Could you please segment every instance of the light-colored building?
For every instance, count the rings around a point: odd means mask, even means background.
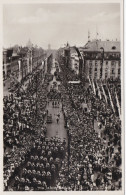
[[[120,42],[118,41],[108,41],[110,40],[104,41],[98,40],[94,40],[92,41],[88,41],[88,43],[84,46],[83,50],[84,62],[83,73],[92,79],[103,79],[101,80],[112,78],[112,79],[116,79],[121,77],[121,59],[120,46]]]
[[[78,76],[79,72],[79,60],[77,52],[71,52],[71,69],[74,70],[75,74],[77,74]]]

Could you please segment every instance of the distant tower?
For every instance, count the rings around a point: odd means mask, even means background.
[[[67,40],[67,45],[65,46],[70,47],[70,46],[68,42]]]
[[[32,44],[29,38],[29,41],[28,41],[26,46],[29,48],[33,47],[32,46]]]
[[[52,45],[48,44],[48,50],[51,50],[51,46]]]
[[[99,38],[99,35],[98,30],[96,25],[96,42]]]
[[[90,31],[88,31],[88,42],[90,42]]]

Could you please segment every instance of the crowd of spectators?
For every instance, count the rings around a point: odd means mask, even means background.
[[[59,171],[62,164],[62,160],[65,156],[66,150],[66,141],[61,141],[61,139],[55,137],[49,138],[51,139],[46,138],[46,123],[45,121],[48,89],[49,82],[53,79],[51,75],[49,77],[45,76],[44,82],[41,81],[41,74],[38,75],[33,75],[32,81],[28,83],[26,91],[18,90],[18,94],[10,94],[9,97],[4,97],[4,161],[4,190],[13,191],[31,191],[56,190],[55,185],[56,178],[58,177]],[[36,76],[38,77],[36,81]]]
[[[3,125],[4,133],[3,131],[4,143],[4,189],[6,190],[9,185],[10,182],[16,173],[19,167],[26,161],[27,155],[30,151],[34,141],[36,138],[40,133],[44,136],[46,133],[46,127],[42,125],[44,121],[44,112],[46,105],[46,101],[48,80],[46,80],[44,84],[40,83],[41,79],[42,78],[38,77],[38,85],[39,87],[36,95],[34,96],[35,92],[36,92],[34,88],[30,87],[30,85],[27,86],[31,89],[31,94],[29,94],[26,89],[26,91],[18,90],[18,93],[12,94],[8,96],[4,97],[3,104],[4,102],[3,109]],[[36,82],[33,78],[32,83]],[[39,129],[42,131],[38,132],[38,130]],[[38,95],[41,93],[41,96]]]
[[[64,68],[60,74],[62,84],[61,90],[61,94],[63,105],[63,110],[67,129],[68,135],[68,153],[60,171],[60,175],[57,181],[57,190],[64,190],[62,189],[71,190],[121,190],[122,181],[121,162],[121,122],[119,117],[115,114],[109,105],[107,105],[105,101],[101,100],[94,95],[91,85],[86,88],[81,84],[78,86],[74,85],[68,85],[66,81],[71,76],[65,75],[70,73]],[[84,112],[81,105],[82,101],[91,106],[90,107],[90,112]],[[95,121],[100,125],[98,131],[94,128]],[[68,167],[68,172],[65,171],[67,165]]]
[[[4,97],[4,113],[3,117],[4,125],[4,190],[27,191],[49,190],[64,191],[79,191],[122,190],[121,150],[121,121],[118,115],[114,113],[112,108],[107,104],[105,100],[95,96],[91,85],[85,86],[81,83],[77,84],[78,85],[68,83],[69,80],[78,80],[77,76],[70,72],[68,68],[64,66],[58,74],[61,82],[60,87],[60,97],[62,101],[62,110],[64,115],[65,125],[68,137],[68,146],[66,146],[66,142],[56,138],[57,137],[46,138],[46,134],[45,111],[47,103],[48,85],[53,76],[46,76],[44,82],[41,82],[41,74],[34,76],[28,86],[26,91],[18,91],[18,94],[11,94],[7,97]],[[83,110],[82,103],[86,103],[89,109],[87,111]],[[95,124],[99,124],[97,128],[95,128]]]

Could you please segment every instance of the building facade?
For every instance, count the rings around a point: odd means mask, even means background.
[[[35,48],[31,47],[31,43],[29,47],[21,47],[17,50],[15,52],[15,48],[4,49],[3,52],[3,77],[4,81],[6,79],[11,75],[14,75],[18,80],[19,81],[20,81],[35,70],[36,68],[42,65],[42,62],[45,58],[45,54],[43,49],[41,48]]]
[[[92,41],[88,41],[88,43],[84,46],[83,51],[84,63],[83,70],[83,74],[87,75],[87,79],[89,77],[92,79],[100,79],[105,80],[111,78],[109,79],[114,79],[114,80],[119,78],[120,80],[121,74],[121,61],[120,46],[120,42],[118,41],[107,41],[96,40]]]
[[[75,74],[77,74],[78,76],[79,72],[79,60],[77,52],[72,52],[71,50],[71,69],[74,70]]]

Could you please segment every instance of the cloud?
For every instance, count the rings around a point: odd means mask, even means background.
[[[24,24],[37,24],[41,23],[46,24],[46,23],[51,24],[63,24],[61,25],[67,24],[65,25],[74,23],[74,25],[76,21],[78,22],[80,17],[81,21],[82,20],[81,16],[76,13],[76,11],[67,12],[63,11],[59,12],[59,10],[56,10],[55,12],[51,10],[42,8],[38,8],[34,14],[35,15],[23,16],[23,17],[21,16],[17,18],[12,18],[14,19],[10,22],[17,24],[15,23]]]
[[[48,21],[49,19],[49,14],[51,13],[47,13],[49,12],[41,8],[39,8],[33,13],[35,14],[31,13],[33,14],[29,14],[22,16],[24,15],[20,15],[20,16],[16,18],[16,17],[12,19],[11,23],[16,24],[35,24],[44,23]]]
[[[101,32],[103,39],[110,38],[108,39],[114,38],[112,39],[118,38],[119,34],[119,27],[120,23],[119,18],[119,6],[109,4],[97,5],[92,4],[88,5],[85,4],[81,5],[73,5],[69,4],[63,5],[58,4],[54,5],[48,5],[40,4],[36,5],[32,5],[14,6],[7,6],[6,10],[4,10],[4,43],[14,44],[18,43],[24,45],[27,41],[30,38],[33,43],[46,47],[48,43],[49,43],[56,48],[62,43],[69,41],[71,45],[83,45],[87,40],[88,32],[88,28],[91,33],[91,37],[95,34],[96,28],[97,23],[99,34]]]
[[[111,21],[118,18],[120,15],[120,13],[119,12],[115,13],[113,13],[101,12],[97,14],[87,18],[87,21],[94,22],[102,22]]]

